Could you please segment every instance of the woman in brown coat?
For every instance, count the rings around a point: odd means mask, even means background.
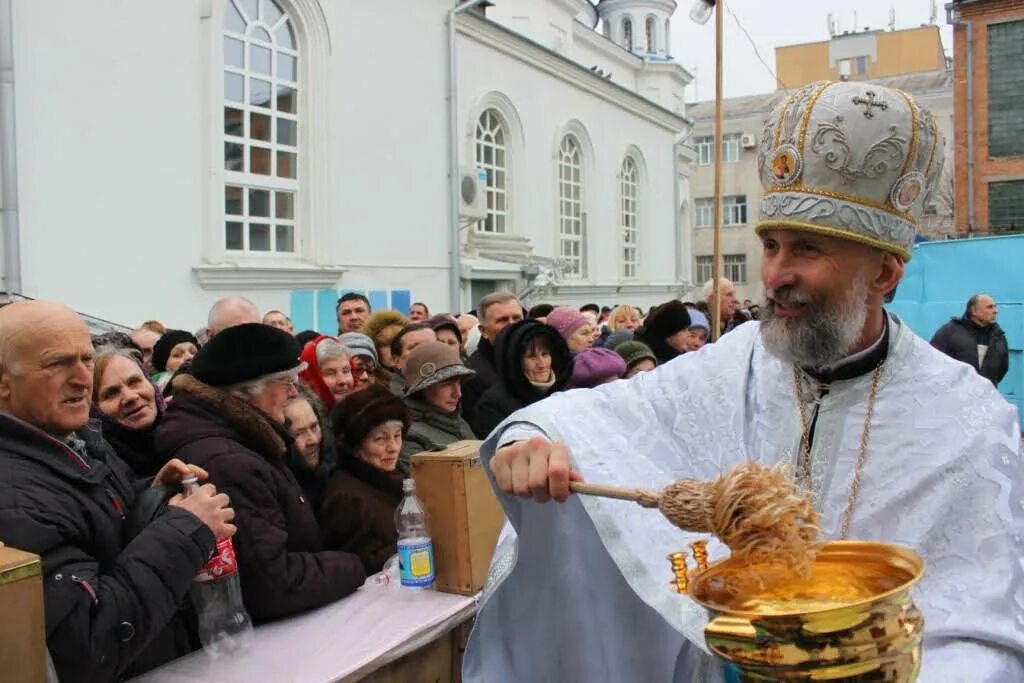
[[[396,469],[403,439],[410,426],[409,414],[402,400],[383,387],[372,385],[351,395],[335,407],[332,416],[332,428],[338,443],[338,464],[324,492],[319,519],[324,538],[325,547],[347,551],[360,557],[368,574],[378,572],[389,558],[396,553],[397,534],[393,515],[402,499],[402,473]]]

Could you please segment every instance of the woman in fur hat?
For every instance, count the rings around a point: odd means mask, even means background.
[[[192,374],[175,377],[175,399],[156,431],[157,451],[166,458],[174,456],[205,469],[217,490],[229,494],[236,516],[237,533],[234,538],[244,603],[256,622],[289,616],[330,603],[356,590],[366,578],[363,564],[354,554],[324,549],[313,509],[286,463],[292,439],[284,427],[287,403],[297,397],[296,382],[305,364],[299,360],[299,346],[291,334],[260,323],[248,323],[224,329],[193,358]]]
[[[671,300],[652,309],[645,321],[644,327],[638,330],[635,335],[636,339],[645,343],[654,353],[660,366],[686,352],[689,338],[688,332],[691,322],[689,314],[683,303],[677,300]]]
[[[400,331],[410,323],[409,319],[397,311],[389,310],[383,310],[372,314],[362,328],[362,333],[371,338],[376,346],[378,357],[377,367],[374,378],[375,382],[379,385],[386,388],[390,386],[396,370],[391,352],[391,343]]]
[[[331,412],[332,428],[338,444],[338,464],[325,489],[319,517],[325,545],[358,555],[367,574],[378,572],[396,551],[397,535],[393,514],[403,498],[402,485],[404,475],[397,468],[404,437],[410,427],[410,417],[404,403],[387,389],[372,385],[351,395]]]

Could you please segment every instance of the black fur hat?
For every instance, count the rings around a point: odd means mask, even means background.
[[[292,370],[298,371],[305,365],[299,360],[300,349],[295,337],[282,330],[260,323],[247,323],[225,329],[203,346],[192,361],[192,375],[201,382],[216,387],[225,387],[243,383],[267,376]]]
[[[390,421],[400,421],[403,425],[402,430],[403,438],[407,433],[411,423],[411,418],[404,401],[385,388],[372,383],[366,387],[352,393],[334,407],[331,416],[332,429],[341,447],[340,452],[353,454],[367,435],[375,428]]]

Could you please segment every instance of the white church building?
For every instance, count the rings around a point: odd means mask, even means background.
[[[2,286],[5,295],[59,300],[93,316],[130,327],[154,317],[173,327],[198,328],[213,300],[234,293],[291,314],[296,327],[335,331],[335,299],[345,291],[365,292],[374,308],[407,308],[411,301],[426,301],[433,310],[465,311],[494,288],[513,289],[527,302],[656,304],[679,294],[690,279],[689,176],[693,159],[682,94],[691,76],[671,58],[670,28],[676,0],[495,0],[473,8],[447,0],[104,0],[0,0],[0,181],[3,229]]]

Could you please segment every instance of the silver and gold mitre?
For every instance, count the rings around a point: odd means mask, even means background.
[[[799,229],[860,242],[895,254],[908,261],[917,226],[927,199],[938,181],[944,158],[944,142],[933,115],[901,91],[864,82],[817,82],[795,91],[771,113],[763,128],[757,164],[764,189],[756,231],[774,228]]]

